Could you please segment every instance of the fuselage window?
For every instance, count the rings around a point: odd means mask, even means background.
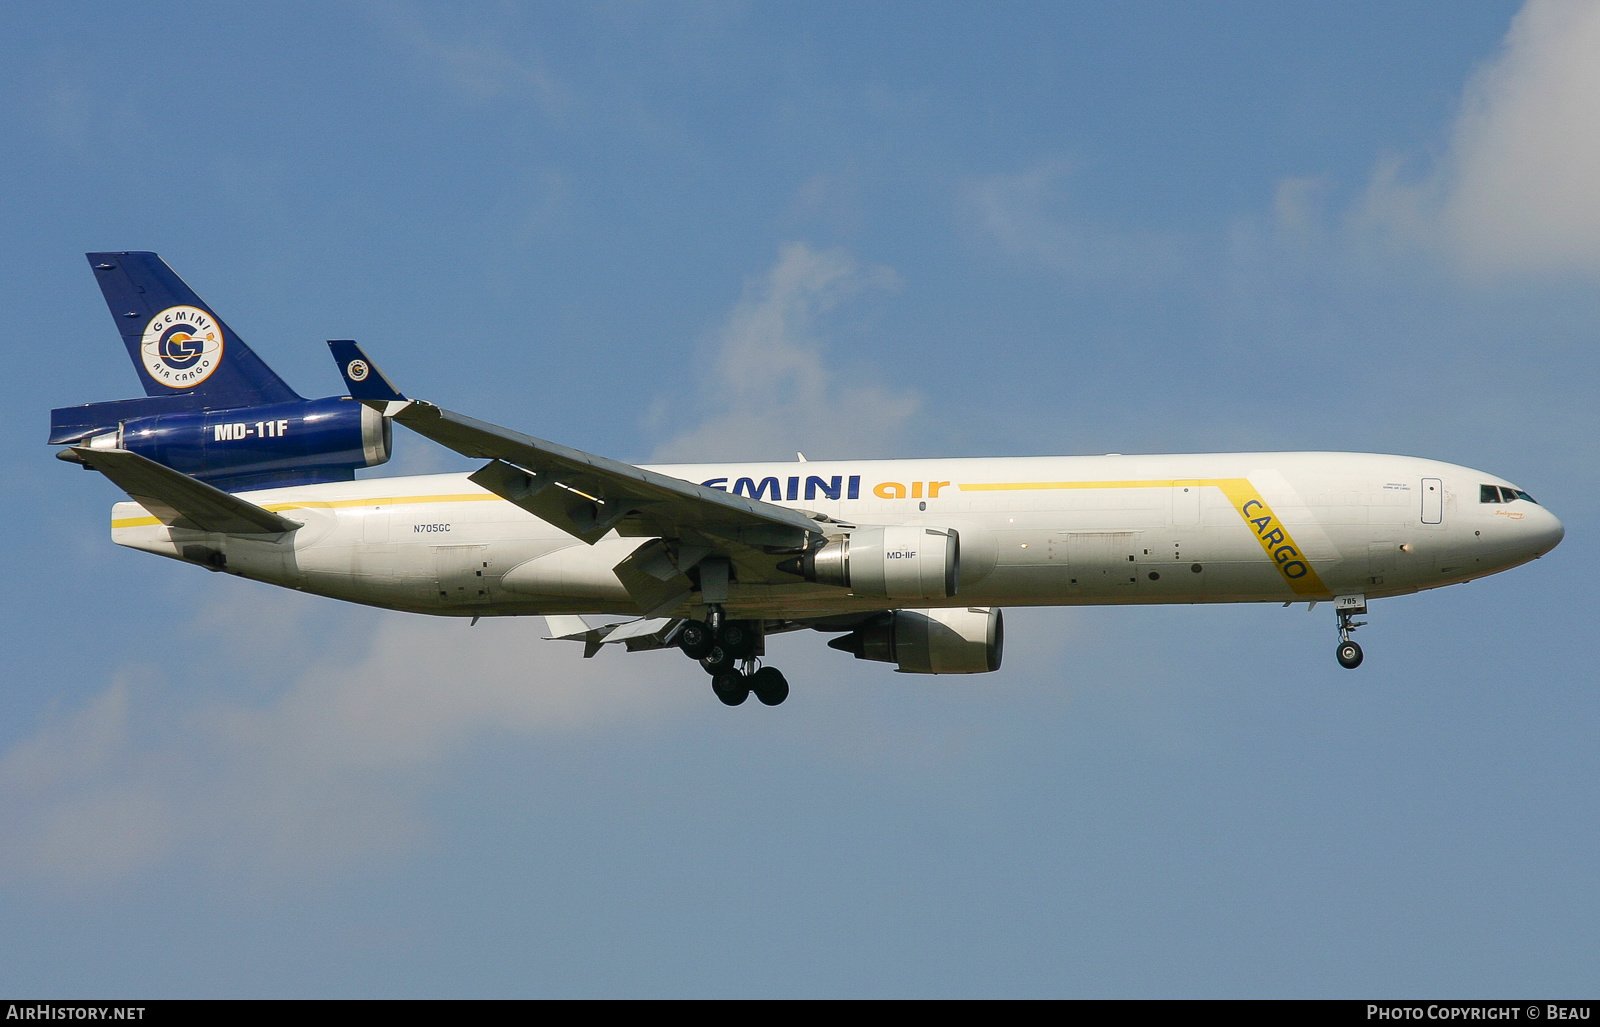
[[[1480,502],[1485,503],[1500,503],[1501,501],[1499,488],[1494,485],[1485,484],[1480,486]]]

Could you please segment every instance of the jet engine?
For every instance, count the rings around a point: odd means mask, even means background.
[[[329,398],[232,409],[202,409],[114,419],[99,429],[95,425],[113,417],[117,402],[53,411],[52,443],[85,443],[91,448],[126,449],[225,489],[237,490],[256,484],[279,484],[291,474],[307,482],[351,480],[354,469],[386,463],[393,447],[391,422],[365,405],[336,398]]]
[[[896,663],[898,672],[932,674],[983,673],[1000,669],[1003,649],[1003,612],[996,608],[958,608],[891,611],[873,622],[828,643],[830,647],[854,654],[859,659]]]
[[[960,557],[959,533],[953,529],[930,528],[921,526],[864,527],[851,533],[828,536],[824,545],[779,565],[780,570],[800,575],[809,582],[845,587],[857,595],[904,599],[953,597],[957,593]]]

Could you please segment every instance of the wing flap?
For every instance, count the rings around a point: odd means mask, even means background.
[[[690,598],[695,587],[693,582],[679,570],[666,543],[659,539],[652,539],[613,567],[613,572],[648,619],[654,618],[675,609]]]
[[[496,458],[468,478],[475,483],[591,545],[599,541],[629,513],[628,506],[615,502],[605,503],[548,473],[532,472]]]
[[[593,658],[605,644],[623,643],[629,652],[660,649],[670,646],[678,628],[684,622],[674,618],[642,618],[590,629],[577,617],[546,617],[554,640],[580,641],[584,643],[584,659]]]

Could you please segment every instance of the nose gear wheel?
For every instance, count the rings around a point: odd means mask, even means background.
[[[1338,620],[1340,642],[1336,650],[1336,657],[1339,664],[1347,669],[1354,669],[1362,663],[1363,653],[1361,646],[1350,637],[1357,628],[1364,626],[1367,622],[1354,620],[1355,616],[1366,612],[1364,599],[1359,607],[1336,609]]]

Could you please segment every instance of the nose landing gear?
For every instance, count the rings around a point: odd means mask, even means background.
[[[678,647],[690,658],[698,661],[712,678],[712,690],[719,700],[729,706],[741,705],[752,693],[766,706],[779,706],[789,695],[789,685],[780,671],[771,667],[757,667],[756,654],[762,638],[760,622],[727,620],[719,606],[712,606],[705,621],[690,620],[680,628],[677,638]]]
[[[1363,650],[1350,636],[1359,626],[1364,626],[1367,622],[1354,620],[1354,616],[1366,613],[1365,597],[1361,595],[1335,596],[1335,608],[1338,619],[1340,642],[1336,650],[1336,657],[1340,665],[1348,669],[1355,669],[1363,662]]]

